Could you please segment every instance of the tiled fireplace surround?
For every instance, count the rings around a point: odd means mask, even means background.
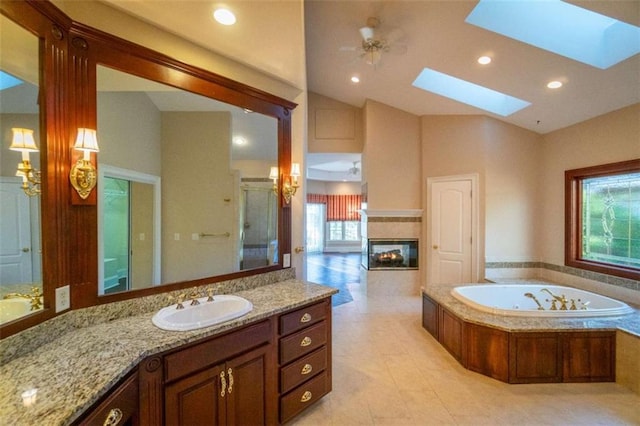
[[[364,244],[370,239],[378,239],[391,238],[400,240],[405,239],[417,239],[420,245],[422,210],[361,210],[361,231]],[[417,295],[420,291],[420,276],[424,263],[423,259],[419,259],[418,263],[419,267],[417,270],[398,269],[394,270],[371,270],[361,267],[360,283],[363,290],[370,296],[401,295]]]

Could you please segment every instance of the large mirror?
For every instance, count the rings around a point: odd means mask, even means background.
[[[0,152],[0,325],[9,322],[38,311],[42,309],[42,263],[39,186],[28,182],[23,189],[23,178],[16,176],[19,164],[28,157],[30,165],[34,170],[32,174],[34,179],[40,167],[40,152],[23,153],[9,148],[17,148],[18,141],[14,141],[15,129],[26,129],[33,132],[33,142],[41,148],[40,115],[38,102],[39,80],[39,38],[0,14],[0,133],[2,137]]]
[[[278,166],[278,122],[275,118],[99,65],[97,69],[97,128],[100,147],[98,201],[98,293],[102,295],[225,274],[278,264],[278,198],[269,177],[271,167]]]

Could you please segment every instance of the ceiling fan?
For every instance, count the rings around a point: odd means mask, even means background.
[[[361,52],[360,56],[368,65],[377,66],[382,57],[382,53],[390,52],[400,54],[406,53],[406,45],[397,43],[404,35],[404,32],[398,28],[393,29],[386,34],[380,34],[377,30],[381,22],[378,17],[369,17],[366,22],[366,26],[359,29],[362,40],[361,46],[357,47],[344,46],[339,49],[343,51],[355,51],[357,50]]]
[[[357,164],[360,162],[358,161],[354,161],[353,163],[353,167],[349,168],[347,173],[350,175],[356,176],[359,175],[361,170],[360,169]]]

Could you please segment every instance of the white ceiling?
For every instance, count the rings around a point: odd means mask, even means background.
[[[463,22],[477,2],[452,0],[436,1],[346,1],[316,0],[304,1],[304,23],[299,0],[230,0],[225,2],[236,14],[239,22],[231,27],[220,26],[211,20],[211,12],[219,2],[203,0],[102,0],[107,3],[216,52],[232,58],[300,88],[306,84],[309,90],[358,107],[362,107],[366,99],[372,99],[417,115],[444,114],[485,114],[527,129],[544,134],[629,105],[640,102],[640,54],[605,70],[597,69],[479,28]],[[531,102],[531,106],[507,117],[500,117],[413,87],[411,83],[425,66]],[[381,20],[380,33],[400,28],[405,36],[399,41],[407,46],[404,54],[385,53],[376,69],[364,63],[356,51],[340,48],[359,45],[362,40],[358,30],[371,15]],[[640,0],[571,2],[579,6],[640,26]],[[564,87],[554,92],[546,88],[546,83],[554,78],[565,82]],[[490,54],[494,60],[489,66],[482,67],[475,62],[478,56]],[[362,79],[357,85],[349,81],[355,73]],[[305,41],[300,41],[303,28]],[[306,42],[306,77],[305,72],[305,46]]]

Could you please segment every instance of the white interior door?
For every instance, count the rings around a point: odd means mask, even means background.
[[[10,178],[1,178],[0,183],[0,283],[29,283],[33,282],[32,271],[32,255],[30,222],[31,218],[29,198],[20,187],[21,181]]]
[[[429,282],[433,284],[450,283],[465,283],[474,281],[473,266],[473,212],[472,193],[473,183],[471,179],[436,181],[430,184],[430,216],[431,220],[430,233],[431,247],[428,247],[431,275]]]

